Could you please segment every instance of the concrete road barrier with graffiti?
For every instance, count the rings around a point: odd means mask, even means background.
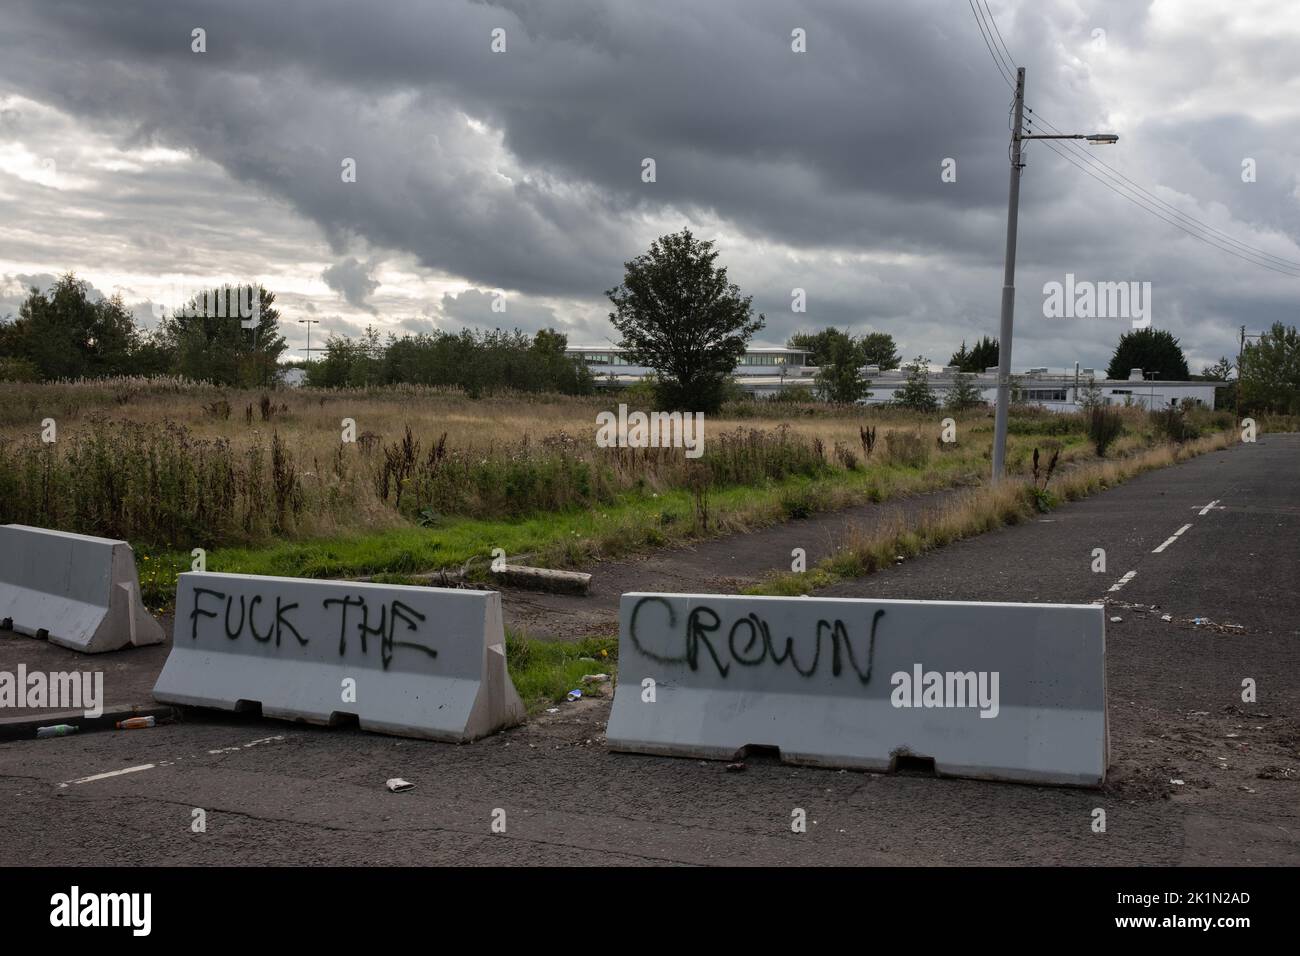
[[[164,631],[144,607],[133,552],[128,542],[21,525],[0,525],[0,626],[13,631],[47,639],[52,643],[87,653],[109,652],[130,645],[160,644],[164,639]]]
[[[179,578],[173,648],[153,692],[160,702],[242,711],[260,703],[262,715],[329,724],[354,714],[363,730],[456,742],[474,740],[522,721],[526,713],[507,671],[500,595],[494,592],[211,573],[185,573]]]
[[[619,678],[606,737],[612,750],[732,760],[747,747],[776,747],[784,762],[883,771],[897,769],[903,758],[947,776],[1098,787],[1105,781],[1109,749],[1106,698],[1104,612],[1100,605],[1027,604],[726,596],[639,593],[623,595],[620,612]]]

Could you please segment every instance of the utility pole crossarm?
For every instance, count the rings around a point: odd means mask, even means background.
[[[1118,141],[1118,136],[1113,134],[1025,134],[1017,137],[1022,140],[1037,140],[1060,139],[1087,140],[1094,143],[1103,144],[1110,144]]]

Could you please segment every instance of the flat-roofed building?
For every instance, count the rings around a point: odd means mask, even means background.
[[[754,347],[746,350],[733,372],[736,381],[746,392],[760,397],[775,394],[791,384],[802,381],[806,385],[811,384],[810,376],[816,371],[807,364],[809,354],[806,350],[772,347]],[[594,374],[596,387],[609,388],[628,387],[649,375],[654,370],[646,366],[631,364],[626,357],[626,350],[610,346],[571,346],[565,351],[571,357],[582,360]]]
[[[1063,412],[1077,411],[1086,400],[1089,390],[1094,387],[1101,404],[1156,409],[1179,405],[1186,399],[1209,409],[1215,408],[1216,388],[1226,384],[1209,381],[1167,381],[1144,378],[1140,369],[1133,369],[1127,379],[1110,379],[1097,376],[1095,369],[1059,370],[1037,367],[1013,371],[1013,400]],[[909,373],[904,369],[882,372],[869,366],[862,373],[871,383],[871,396],[864,401],[868,404],[891,402],[905,384]],[[947,367],[930,371],[929,383],[941,405],[956,383],[957,368]],[[987,404],[997,405],[997,369],[989,369],[982,373],[970,373],[973,384]]]
[[[1078,411],[1093,385],[1102,404],[1122,406],[1131,405],[1154,409],[1179,405],[1186,399],[1213,410],[1217,388],[1226,384],[1209,381],[1163,381],[1144,378],[1141,369],[1132,369],[1128,378],[1113,380],[1098,376],[1097,370],[1086,368],[1056,370],[1040,367],[1014,371],[1015,401],[1064,412]],[[757,347],[747,349],[733,372],[737,384],[754,397],[770,397],[799,384],[812,389],[818,368],[808,364],[810,352],[793,348]],[[577,346],[568,348],[566,353],[585,362],[594,374],[598,388],[625,388],[645,378],[653,369],[628,363],[623,349],[610,346]],[[906,368],[883,371],[874,366],[865,366],[860,375],[870,382],[870,394],[862,404],[890,403],[905,384],[909,374]],[[929,383],[941,405],[956,383],[956,367],[930,369]],[[989,405],[997,404],[997,368],[971,374],[972,384]]]

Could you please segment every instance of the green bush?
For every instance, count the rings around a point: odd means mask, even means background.
[[[1182,409],[1175,407],[1151,411],[1149,417],[1155,433],[1171,441],[1180,443],[1200,437],[1202,431],[1188,417]]]
[[[27,382],[37,382],[41,380],[41,374],[39,368],[30,360],[14,357],[0,357],[0,381]]]
[[[1024,415],[1025,409],[1017,409],[1009,415],[1008,434],[1046,436],[1082,435],[1089,431],[1089,419],[1087,415],[1076,413],[1063,413],[1044,410],[1044,415]]]
[[[1104,457],[1109,447],[1123,432],[1124,428],[1122,418],[1118,411],[1102,406],[1095,406],[1089,411],[1088,426],[1088,434],[1098,457]]]

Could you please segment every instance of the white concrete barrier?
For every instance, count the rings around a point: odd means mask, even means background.
[[[143,604],[132,549],[127,542],[19,525],[0,526],[0,624],[20,633],[46,637],[50,642],[88,653],[111,651],[125,646],[162,643],[164,636],[161,626],[149,615]]]
[[[1102,606],[723,596],[637,593],[623,595],[620,612],[619,676],[606,737],[612,750],[730,760],[749,746],[776,747],[785,762],[882,771],[896,769],[901,757],[931,760],[938,775],[1097,787],[1104,782],[1108,761],[1104,619]]]
[[[260,703],[262,715],[327,724],[355,714],[363,730],[456,742],[471,741],[523,720],[525,711],[507,671],[500,595],[494,592],[212,573],[185,573],[179,577],[173,647],[153,692],[159,702],[237,710]]]

